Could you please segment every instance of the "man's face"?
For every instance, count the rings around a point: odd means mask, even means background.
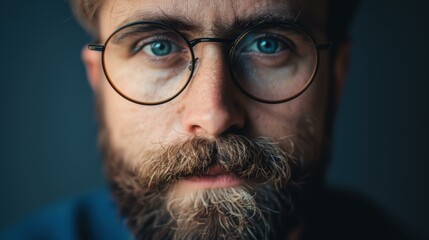
[[[255,101],[243,94],[233,83],[224,45],[217,43],[200,43],[194,49],[198,64],[187,88],[174,99],[164,104],[153,106],[138,105],[123,98],[111,87],[103,75],[100,65],[89,66],[91,81],[99,99],[102,125],[101,136],[110,178],[118,192],[119,203],[139,205],[139,210],[129,206],[121,206],[123,214],[131,218],[131,225],[136,234],[144,235],[150,232],[144,225],[160,224],[184,232],[176,238],[192,236],[181,228],[191,228],[190,224],[211,224],[210,229],[237,227],[230,222],[245,224],[249,220],[239,221],[221,211],[207,215],[194,213],[195,220],[180,226],[182,214],[192,208],[202,208],[206,200],[212,205],[226,200],[230,204],[225,208],[227,212],[239,205],[250,204],[254,200],[231,200],[231,198],[256,198],[255,194],[273,195],[272,201],[284,200],[286,206],[288,193],[277,198],[276,192],[287,192],[287,181],[291,177],[300,177],[318,168],[323,142],[328,89],[327,54],[321,52],[318,72],[312,84],[302,95],[286,103],[268,104]],[[103,3],[99,16],[100,38],[103,42],[118,28],[127,23],[139,20],[154,21],[161,18],[184,19],[196,25],[183,33],[190,39],[205,37],[217,37],[218,29],[229,29],[233,22],[265,15],[276,18],[289,18],[303,24],[310,32],[316,42],[327,42],[324,33],[325,15],[324,4],[305,1],[246,0],[241,1],[133,0],[111,0]],[[284,165],[267,167],[268,173],[288,175],[273,182],[269,181],[270,177],[250,168],[264,169],[264,163],[259,162],[261,148],[250,152],[254,143],[240,149],[242,138],[256,141],[262,149],[274,152],[283,151]],[[224,159],[220,162],[235,162],[231,165],[215,162],[224,151],[226,156],[238,157],[247,153],[252,164],[234,159]],[[195,154],[195,158],[187,162],[177,156],[182,150],[186,155]],[[266,206],[253,210],[254,214],[269,215]],[[175,235],[159,226],[157,231],[165,234],[151,236],[171,236]],[[130,216],[130,214],[163,215],[163,218]],[[257,236],[270,236],[269,233],[253,233]],[[255,207],[259,205],[268,200],[256,200]],[[257,231],[258,227],[252,226],[245,231]],[[176,156],[167,157],[166,149]],[[168,209],[162,214],[155,208]],[[207,152],[209,160],[200,158]],[[213,157],[213,146],[216,146],[216,157]],[[270,221],[263,223],[269,226],[276,224]],[[253,236],[251,234],[240,232],[241,236]],[[138,201],[152,201],[149,205]],[[202,218],[212,218],[206,223]],[[231,239],[237,239],[232,235],[225,237]],[[209,207],[205,211],[217,211]],[[292,213],[283,213],[282,217]],[[233,150],[226,150],[231,145]],[[270,148],[272,142],[276,147]]]

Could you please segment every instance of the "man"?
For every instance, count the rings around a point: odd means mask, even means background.
[[[136,239],[342,239],[390,237],[383,222],[369,235],[369,223],[362,223],[354,229],[342,221],[343,214],[337,219],[329,217],[331,207],[342,201],[331,197],[323,189],[323,175],[327,162],[333,115],[346,73],[349,45],[344,29],[334,29],[334,3],[322,1],[277,1],[273,0],[211,1],[155,1],[145,0],[87,1],[74,1],[75,11],[85,25],[98,41],[82,51],[89,81],[97,98],[100,123],[100,140],[109,183],[121,215]],[[95,238],[103,229],[90,228],[86,221],[92,218],[85,215],[78,224],[76,238]],[[362,219],[359,213],[349,210],[353,218]],[[360,233],[350,232],[362,228]]]

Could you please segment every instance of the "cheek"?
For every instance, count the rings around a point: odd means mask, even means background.
[[[300,96],[288,102],[281,104],[273,105],[255,104],[248,108],[249,116],[248,127],[251,131],[251,137],[262,136],[268,136],[279,142],[284,142],[281,140],[289,139],[292,137],[301,137],[304,135],[311,134],[312,143],[305,147],[313,152],[318,152],[322,144],[325,127],[325,116],[327,107],[328,81],[326,67],[321,66],[317,76],[310,87]]]
[[[255,137],[262,136],[273,138],[274,140],[278,140],[282,138],[286,135],[290,135],[294,130],[296,114],[290,104],[286,103],[287,104],[273,105],[265,105],[257,104],[249,110],[249,120],[247,125],[252,133],[251,137]]]
[[[113,90],[113,89],[108,83],[103,86],[101,94],[104,123],[112,145],[118,150],[126,152],[135,151],[141,151],[150,150],[159,147],[159,145],[168,141],[177,124],[175,120],[177,112],[172,109],[171,105],[167,104],[156,106],[144,106],[133,103],[125,99]]]
[[[308,89],[306,93],[297,98],[286,103],[275,105],[263,105],[257,104],[249,109],[249,115],[248,128],[253,132],[252,137],[257,136],[266,136],[271,137],[277,140],[288,136],[297,135],[302,127],[302,122],[310,122],[317,127],[319,125],[323,125],[323,112],[324,106],[317,101],[318,97],[317,94]]]

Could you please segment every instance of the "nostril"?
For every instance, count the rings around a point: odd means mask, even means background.
[[[204,135],[213,137],[217,137],[226,133],[239,133],[244,124],[244,109],[241,101],[235,93],[230,77],[230,73],[227,65],[219,51],[220,49],[209,46],[203,46],[206,48],[201,48],[201,58],[194,58],[191,62],[193,74],[193,79],[184,95],[184,102],[182,102],[185,109],[182,114],[183,118],[182,122],[184,129],[190,133],[197,135]]]

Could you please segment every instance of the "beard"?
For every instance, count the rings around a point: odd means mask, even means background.
[[[308,151],[316,145],[308,120],[300,121],[297,127],[302,132],[293,139],[289,138],[289,147],[282,146],[278,143],[265,138],[249,139],[241,135],[231,134],[216,138],[194,137],[164,145],[153,151],[141,151],[137,154],[131,155],[117,149],[111,141],[108,130],[102,122],[99,137],[103,155],[105,169],[113,196],[117,202],[120,212],[136,239],[154,240],[165,239],[256,239],[285,239],[289,232],[302,222],[303,181],[306,177],[304,160],[314,157],[314,151]],[[225,188],[194,189],[185,195],[176,192],[175,184],[186,178],[205,175],[214,166],[219,166],[229,173],[245,181],[241,185]]]

